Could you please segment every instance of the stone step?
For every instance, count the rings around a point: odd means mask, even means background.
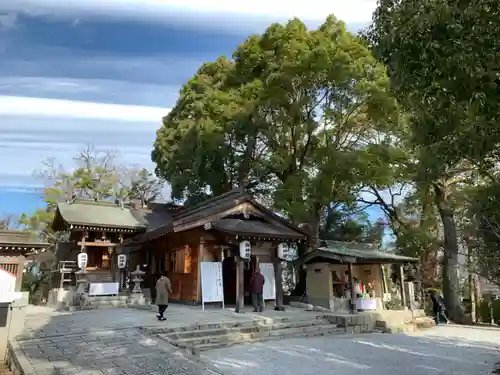
[[[272,340],[279,340],[287,338],[310,337],[345,334],[345,329],[336,327],[333,324],[328,326],[317,326],[310,329],[291,329],[271,331],[259,332],[250,336],[242,337],[236,338],[238,339],[228,340],[212,341],[191,346],[184,346],[181,342],[178,346],[185,349],[190,349],[193,354],[197,355],[201,352],[240,344],[260,342]]]
[[[187,331],[204,330],[231,329],[232,328],[246,328],[258,326],[262,326],[290,322],[307,322],[312,325],[314,321],[326,319],[324,315],[312,315],[309,317],[296,317],[259,318],[242,320],[233,320],[214,322],[200,323],[192,325],[179,327],[161,327],[157,326],[149,327],[141,327],[141,330],[148,334],[169,334],[183,332]]]
[[[329,331],[340,332],[339,328],[333,325],[322,325],[320,326],[314,326],[293,328],[271,329],[258,330],[253,332],[233,332],[221,335],[193,337],[175,340],[173,341],[176,346],[183,348],[196,347],[200,345],[215,343],[245,342],[268,337],[280,338],[285,337],[291,337],[299,334],[329,332]]]
[[[225,328],[205,329],[198,329],[185,331],[181,331],[164,334],[161,336],[170,340],[188,339],[188,338],[212,336],[222,335],[236,333],[249,333],[268,330],[274,330],[290,328],[297,328],[321,325],[329,325],[329,321],[317,319],[313,321],[300,320],[294,321],[287,321],[279,323],[263,324],[256,325]]]

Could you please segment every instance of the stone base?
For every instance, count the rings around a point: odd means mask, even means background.
[[[127,304],[130,305],[149,305],[149,303],[148,299],[146,299],[142,293],[131,293],[129,297],[128,296]]]

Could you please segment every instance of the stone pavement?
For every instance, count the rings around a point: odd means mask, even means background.
[[[71,375],[75,374],[88,375],[100,374],[143,375],[181,374],[185,375],[214,374],[218,373],[196,363],[176,348],[157,338],[145,335],[138,327],[181,323],[179,317],[176,323],[157,322],[154,311],[145,311],[130,309],[101,309],[90,311],[63,313],[47,308],[30,306],[27,316],[24,334],[19,339],[18,344],[32,368],[23,370],[32,371],[32,375]],[[185,314],[184,307],[172,309],[170,313]],[[200,317],[208,320],[213,319],[213,314],[210,312]],[[197,315],[197,311],[191,308],[193,320]]]
[[[500,330],[488,327],[475,328],[449,325],[421,331],[414,335],[392,334],[371,334],[352,336],[336,336],[304,339],[300,338],[281,341],[236,346],[203,353],[202,360],[214,366],[226,375],[248,375],[252,374],[281,375],[291,372],[295,375],[327,374],[332,375],[359,375],[363,374],[378,375],[392,374],[397,375],[476,375],[491,374],[496,362],[500,361]]]
[[[218,373],[210,366],[202,366],[173,346],[153,336],[149,336],[139,328],[163,326],[172,327],[229,321],[253,320],[267,317],[302,314],[310,314],[300,309],[289,308],[285,313],[268,310],[261,314],[236,314],[229,309],[209,308],[204,312],[198,307],[178,305],[171,305],[167,311],[168,322],[157,322],[154,310],[139,310],[123,308],[98,309],[90,311],[72,312],[57,312],[50,308],[34,306],[28,308],[24,332],[18,339],[18,344],[32,369],[33,375],[72,374],[90,375],[97,374],[145,375],[176,374],[191,375]]]

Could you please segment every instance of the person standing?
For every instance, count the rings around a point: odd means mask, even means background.
[[[263,289],[265,282],[265,278],[260,272],[259,268],[256,268],[255,272],[251,279],[252,302],[254,308],[253,312],[263,312]]]
[[[157,318],[161,321],[165,321],[166,319],[164,316],[165,310],[167,309],[169,301],[169,293],[172,293],[171,287],[171,283],[165,271],[163,271],[160,277],[156,283],[156,304],[158,307],[158,311]]]
[[[443,296],[442,298],[441,294],[436,291],[430,293],[430,297],[433,305],[433,311],[435,319],[436,324],[440,324],[441,320],[441,318],[444,319],[445,323],[448,324],[449,320],[446,314],[446,309],[444,303]]]

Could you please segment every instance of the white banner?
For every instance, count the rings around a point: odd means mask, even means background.
[[[114,295],[118,295],[119,291],[119,283],[91,283],[89,287],[89,296],[101,296]]]
[[[0,303],[12,303],[15,297],[16,276],[9,272],[2,269],[0,269]]]
[[[202,306],[204,303],[215,302],[222,302],[224,307],[224,295],[222,273],[222,262],[200,262],[201,288]]]
[[[264,276],[265,282],[263,292],[263,300],[276,300],[276,287],[275,282],[274,267],[273,263],[259,263],[260,272]]]

